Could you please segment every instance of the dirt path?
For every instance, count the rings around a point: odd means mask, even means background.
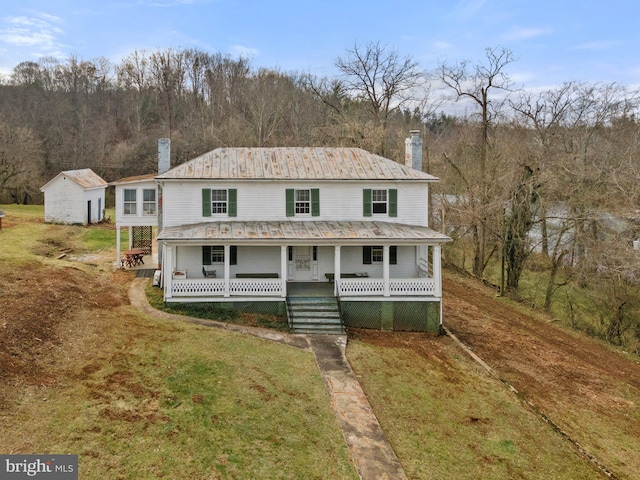
[[[444,280],[444,322],[447,328],[486,362],[504,380],[517,389],[520,394],[582,445],[601,462],[622,478],[633,478],[640,469],[640,453],[637,447],[640,436],[640,363],[638,358],[613,351],[605,345],[556,326],[549,318],[528,313],[523,309],[496,297],[493,291],[467,279],[448,275]]]

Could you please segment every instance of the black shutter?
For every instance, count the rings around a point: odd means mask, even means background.
[[[390,246],[389,249],[389,262],[392,266],[397,264],[397,246]]]
[[[230,265],[237,265],[237,246],[233,245],[231,245],[230,248]]]
[[[372,247],[370,246],[363,246],[362,248],[363,260],[363,265],[372,264]]]
[[[203,246],[202,249],[202,264],[205,265],[211,265],[211,246]]]

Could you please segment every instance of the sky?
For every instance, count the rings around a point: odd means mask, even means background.
[[[427,70],[434,70],[440,62],[454,63],[465,61],[476,64],[485,60],[485,48],[508,48],[517,60],[507,67],[506,72],[511,80],[523,88],[546,89],[570,81],[616,83],[632,88],[640,88],[640,0],[418,0],[411,2],[380,0],[89,0],[0,0],[0,74],[9,74],[18,63],[52,55],[63,62],[72,55],[82,60],[105,57],[115,64],[130,52],[171,48],[194,48],[208,52],[248,57],[253,66],[332,77],[337,75],[335,59],[348,56],[348,50],[373,42],[397,51],[402,57],[409,56]]]

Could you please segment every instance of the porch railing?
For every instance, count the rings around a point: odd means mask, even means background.
[[[224,279],[188,279],[180,280],[172,279],[171,292],[173,297],[212,297],[225,295],[225,284]],[[282,283],[280,279],[230,279],[229,284],[229,296],[280,296],[282,292]],[[400,279],[394,278],[389,280],[389,296],[434,296],[436,292],[436,286],[434,278],[410,278]],[[339,297],[360,296],[384,296],[384,281],[380,278],[341,278],[339,288]]]
[[[191,279],[179,280],[173,279],[171,284],[172,296],[176,297],[185,296],[224,296],[225,292],[225,284],[224,279]],[[229,283],[229,294],[233,296],[279,296],[282,291],[282,282],[278,279],[231,279]]]
[[[432,296],[436,294],[436,286],[434,278],[414,278],[398,279],[394,278],[389,280],[389,294],[392,296]],[[384,281],[380,278],[372,278],[344,279],[340,279],[339,296],[380,296],[384,295]]]

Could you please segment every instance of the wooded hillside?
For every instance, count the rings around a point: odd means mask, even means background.
[[[404,141],[410,129],[421,129],[424,142],[424,169],[442,179],[432,190],[432,226],[450,235],[454,241],[445,251],[445,261],[497,285],[500,293],[517,297],[557,315],[563,321],[640,353],[640,294],[637,281],[638,252],[631,247],[640,234],[640,125],[637,120],[638,92],[621,85],[573,81],[535,92],[511,81],[506,71],[515,60],[509,49],[487,49],[485,58],[423,66],[387,47],[375,43],[353,47],[336,60],[336,78],[317,78],[301,73],[253,68],[248,60],[190,49],[135,51],[115,65],[103,58],[88,60],[72,57],[63,62],[50,58],[21,63],[0,83],[0,203],[41,203],[39,188],[63,169],[90,168],[107,181],[156,171],[158,137],[171,137],[173,166],[220,146],[358,146],[401,162],[404,158]],[[466,104],[464,117],[445,113],[437,98],[443,93]]]

